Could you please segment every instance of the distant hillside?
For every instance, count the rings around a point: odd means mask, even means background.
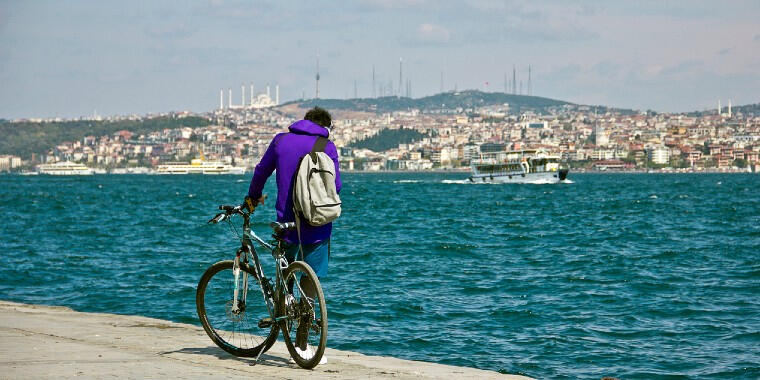
[[[209,119],[198,117],[186,117],[182,118],[170,117],[159,117],[143,120],[101,121],[85,121],[43,122],[39,123],[33,122],[0,122],[0,154],[11,154],[20,156],[25,159],[30,158],[31,154],[44,152],[63,142],[71,142],[79,140],[88,135],[100,136],[112,134],[120,130],[127,130],[137,134],[144,134],[165,129],[173,129],[183,127],[200,127],[212,124]]]
[[[417,99],[391,96],[391,97],[351,99],[312,99],[300,102],[291,102],[300,104],[300,108],[309,108],[318,106],[331,110],[343,110],[377,112],[379,113],[417,109],[428,111],[434,110],[463,108],[463,109],[486,106],[508,104],[512,113],[519,113],[530,110],[542,114],[547,113],[549,108],[573,104],[568,102],[535,96],[516,95],[503,93],[493,93],[474,90],[442,93]]]
[[[420,140],[428,136],[427,134],[421,133],[416,130],[404,128],[403,127],[398,129],[384,129],[375,135],[362,140],[356,141],[350,144],[351,147],[367,149],[377,152],[384,151],[395,148],[400,144],[405,144]]]

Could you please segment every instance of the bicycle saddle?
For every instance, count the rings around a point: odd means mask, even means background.
[[[271,221],[270,226],[278,236],[283,234],[287,231],[295,228],[295,223],[293,222],[282,223],[280,222],[272,222]]]

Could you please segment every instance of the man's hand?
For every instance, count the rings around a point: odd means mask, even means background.
[[[256,207],[260,204],[263,204],[267,197],[267,195],[262,195],[259,199],[254,199],[248,196],[245,197],[244,202],[245,207],[248,211],[249,212],[253,212]]]

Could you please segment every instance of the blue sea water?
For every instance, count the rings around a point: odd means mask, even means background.
[[[339,349],[523,374],[539,378],[598,378],[612,376],[627,379],[690,378],[759,378],[760,369],[760,176],[749,174],[598,174],[570,175],[574,183],[551,185],[477,185],[464,183],[462,174],[345,174],[343,191],[344,213],[335,226],[329,276],[322,281],[328,301],[330,327],[329,346]],[[31,177],[0,175],[0,299],[31,303],[72,306],[75,310],[142,315],[198,325],[194,302],[196,282],[212,262],[233,258],[236,236],[223,226],[205,225],[219,204],[240,202],[251,176],[150,176]],[[254,228],[260,234],[268,234],[268,222],[274,218],[271,199],[265,212],[257,211]],[[270,257],[264,255],[265,270],[274,266]],[[270,180],[266,192],[276,194]]]

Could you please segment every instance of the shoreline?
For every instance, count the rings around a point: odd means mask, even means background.
[[[404,379],[452,377],[521,380],[531,379],[524,376],[502,374],[498,372],[380,356],[373,356],[327,348],[325,353],[328,363],[307,371],[288,361],[289,355],[283,342],[279,341],[254,364],[253,358],[240,358],[228,354],[213,344],[202,327],[139,316],[82,312],[75,311],[67,307],[26,304],[0,300],[0,359],[3,375],[9,378],[70,378],[74,377],[99,378],[116,376],[122,378],[218,378],[243,377],[289,379],[302,377],[335,379],[374,378],[399,378]]]
[[[748,170],[719,170],[715,169],[705,170],[611,170],[601,170],[571,169],[569,174],[604,174],[608,173],[621,174],[759,174],[760,172]],[[247,171],[243,174],[160,174],[153,172],[114,172],[96,173],[85,175],[79,175],[75,174],[67,175],[57,175],[41,174],[34,172],[6,172],[0,172],[0,175],[21,176],[63,177],[80,176],[88,177],[91,176],[114,175],[146,175],[166,177],[179,176],[197,176],[201,175],[220,176],[248,176],[252,174],[252,171]],[[340,173],[355,174],[402,174],[406,173],[411,174],[468,174],[472,171],[468,168],[462,168],[460,169],[443,169],[421,170],[351,170],[343,169]]]

